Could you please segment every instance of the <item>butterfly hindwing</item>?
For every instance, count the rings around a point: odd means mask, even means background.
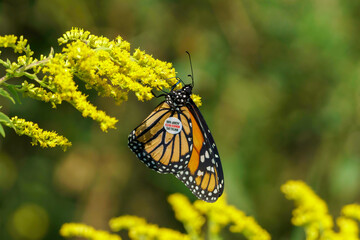
[[[214,202],[222,195],[224,187],[224,182],[222,168],[219,156],[219,154],[214,141],[209,129],[205,121],[200,112],[191,99],[188,105],[191,114],[191,119],[193,127],[193,138],[194,148],[188,165],[186,169],[177,173],[176,177],[184,183],[198,198],[208,202]]]
[[[128,144],[131,150],[136,154],[138,158],[150,168],[160,173],[175,173],[183,170],[189,161],[192,148],[191,140],[192,128],[190,121],[190,112],[184,107],[179,108],[178,111],[173,111],[166,102],[162,102],[129,136],[129,142]],[[165,130],[163,122],[170,117],[174,117],[180,120],[182,124],[182,130],[177,134],[172,134]]]

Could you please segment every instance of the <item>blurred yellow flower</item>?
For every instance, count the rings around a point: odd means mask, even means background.
[[[184,226],[186,230],[192,237],[192,239],[195,239],[200,238],[201,232],[201,230],[205,222],[205,218],[201,215],[201,213],[197,211],[187,198],[183,195],[178,193],[177,194],[173,194],[168,197],[168,201],[172,206],[173,209],[175,213],[175,217],[184,224]]]
[[[113,231],[119,231],[124,229],[129,231],[129,237],[134,240],[149,239],[154,239],[165,240],[170,239],[177,240],[190,240],[189,236],[186,235],[174,230],[165,228],[161,228],[156,225],[147,223],[145,219],[134,216],[127,215],[111,219],[109,223],[110,227]]]
[[[91,227],[81,223],[67,223],[63,224],[60,230],[60,234],[64,237],[82,237],[87,239],[96,240],[121,240],[121,237],[115,234],[111,234],[105,231],[97,230]]]
[[[236,233],[241,233],[246,239],[255,240],[267,240],[271,239],[269,234],[257,224],[253,218],[247,216],[242,212],[233,206],[227,204],[223,196],[215,203],[206,203],[200,200],[196,201],[193,205],[183,194],[174,194],[169,196],[168,201],[172,206],[175,213],[175,217],[184,224],[187,233],[182,233],[172,229],[158,227],[157,225],[148,223],[145,219],[135,216],[126,215],[111,219],[109,223],[111,230],[115,232],[122,230],[128,230],[129,239],[138,240],[154,239],[161,240],[192,240],[215,239],[221,239],[220,230],[230,224],[230,231]],[[62,226],[60,234],[65,237],[83,237],[87,239],[94,239],[96,230],[83,224],[67,223]],[[203,233],[206,216],[210,234]],[[114,236],[108,233],[103,236]]]
[[[110,226],[113,231],[119,231],[123,229],[130,229],[130,228],[142,225],[146,225],[146,220],[142,218],[134,216],[126,215],[124,216],[123,216],[111,219],[109,223]]]
[[[345,205],[342,209],[342,215],[346,216],[346,217],[355,219],[356,220],[360,221],[360,205],[358,204],[348,204],[350,205]]]
[[[293,212],[292,223],[296,226],[311,225],[321,231],[332,228],[334,226],[332,217],[328,213],[327,204],[315,194],[304,182],[300,181],[289,181],[281,187],[282,192],[285,193],[286,199],[294,200],[297,207]]]
[[[224,194],[214,203],[207,203],[198,199],[194,204],[195,208],[208,217],[208,222],[210,233],[213,235],[218,235],[221,229],[230,224],[230,231],[234,233],[240,233],[244,235],[246,239],[255,240],[270,240],[271,238],[270,234],[267,231],[260,227],[253,217],[248,216],[244,213],[233,206],[227,204],[226,199],[226,194]]]
[[[359,234],[358,223],[354,220],[360,220],[360,205],[352,204],[344,206],[342,210],[342,215],[335,220],[339,229],[339,233],[333,230],[334,224],[332,216],[329,215],[326,203],[315,194],[311,188],[302,181],[298,181],[290,180],[281,187],[281,189],[287,199],[294,200],[296,208],[293,213],[292,223],[296,226],[301,226],[305,228],[307,240],[321,240],[325,239],[330,240],[355,240],[359,239]]]

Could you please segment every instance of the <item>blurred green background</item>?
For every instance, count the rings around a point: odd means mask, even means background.
[[[96,35],[103,35],[111,39],[119,35],[131,43],[132,49],[139,47],[160,60],[172,62],[180,77],[186,80],[190,70],[186,50],[192,54],[195,82],[194,92],[203,98],[202,112],[214,136],[221,156],[225,177],[225,188],[229,202],[253,217],[276,239],[304,239],[303,230],[291,226],[290,220],[293,203],[284,199],[280,191],[281,184],[290,179],[303,179],[328,203],[331,214],[337,217],[342,205],[359,201],[360,195],[360,104],[360,24],[360,1],[320,0],[207,0],[191,1],[161,0],[105,1],[85,0],[68,1],[62,0],[1,0],[0,5],[0,35],[13,34],[27,38],[36,56],[49,53],[51,46],[58,50],[57,38],[72,27],[81,27]],[[152,110],[161,99],[155,99],[147,103],[138,102],[133,94],[123,105],[116,106],[111,99],[98,98],[93,92],[88,92],[91,101],[109,114],[119,119],[116,129],[103,134],[95,122],[82,118],[80,113],[66,103],[53,110],[49,104],[23,98],[22,105],[14,105],[2,98],[0,104],[9,116],[18,116],[37,123],[44,129],[54,130],[70,139],[74,145],[65,153],[58,149],[43,149],[31,146],[29,138],[17,136],[12,130],[6,128],[6,139],[0,138],[0,239],[62,239],[57,231],[64,222],[83,222],[99,229],[108,229],[108,219],[120,215],[131,214],[146,218],[149,222],[183,231],[182,225],[176,221],[166,198],[171,193],[180,192],[195,200],[186,187],[172,176],[157,174],[143,165],[127,147],[127,136]],[[231,234],[227,239],[243,239]],[[0,78],[5,73],[2,68]]]

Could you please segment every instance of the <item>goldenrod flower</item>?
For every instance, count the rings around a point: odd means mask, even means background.
[[[63,224],[60,230],[60,235],[64,237],[80,237],[93,240],[121,240],[121,237],[117,235],[108,233],[109,232],[99,230],[95,230],[94,228],[81,223],[67,223]]]
[[[92,35],[88,32],[76,28],[64,34],[59,40],[60,44],[67,44],[63,51],[67,54],[67,58],[80,77],[88,86],[97,90],[103,96],[110,96],[115,98],[119,103],[127,98],[128,91],[133,91],[140,101],[153,99],[151,92],[153,88],[160,90],[164,88],[170,88],[175,82],[175,71],[170,63],[163,62],[155,59],[148,55],[138,49],[135,50],[134,54],[130,54],[130,44],[119,37],[112,41],[104,37],[99,37]]]
[[[293,212],[293,216],[292,221],[295,226],[304,226],[307,238],[307,240],[350,240],[358,240],[359,232],[358,223],[353,219],[360,220],[360,206],[356,204],[345,205],[342,210],[342,216],[337,218],[336,222],[340,231],[336,233],[333,229],[333,219],[328,213],[327,207],[326,203],[315,194],[310,187],[301,181],[295,181],[291,180],[284,184],[281,188],[282,191],[288,199],[295,201],[296,208]]]
[[[21,53],[27,49],[27,51],[28,49],[31,56],[32,54],[32,52],[30,50],[28,45],[27,44],[27,39],[23,39],[25,38],[22,36],[18,39],[18,37],[13,35],[7,35],[3,36],[0,36],[0,47],[8,48],[7,47],[13,48],[15,53]]]
[[[0,36],[0,47],[4,47],[5,48],[15,45],[15,44],[17,40],[17,36],[13,35],[7,35],[3,36]]]
[[[123,229],[130,229],[130,228],[142,225],[146,225],[147,223],[145,219],[136,216],[126,215],[124,216],[119,217],[115,218],[112,218],[109,222],[110,228],[114,231],[119,231]]]
[[[146,225],[142,225],[134,227],[130,229],[129,230],[129,237],[132,239],[137,240],[148,239],[167,240],[171,239],[172,240],[190,240],[190,237],[187,235],[171,229],[165,228],[160,228],[156,225],[152,224],[148,224]]]
[[[242,212],[233,206],[227,204],[224,195],[215,203],[207,203],[199,200],[192,204],[189,201],[183,194],[174,194],[169,196],[168,200],[174,209],[176,218],[184,224],[187,234],[182,233],[175,230],[160,227],[154,224],[147,223],[145,219],[135,216],[126,215],[111,219],[109,224],[112,231],[128,230],[129,238],[135,240],[155,239],[158,240],[192,240],[215,239],[221,239],[220,234],[220,230],[230,224],[230,231],[236,233],[240,233],[244,235],[246,239],[253,240],[271,240],[270,235],[258,225],[254,218],[247,216]],[[62,228],[61,235],[66,237],[73,236],[77,236],[84,237],[88,239],[92,239],[94,229],[85,225],[78,224],[72,225],[65,224]],[[209,236],[202,232],[206,215],[210,232]]]
[[[110,40],[106,37],[93,35],[81,29],[73,28],[58,39],[59,44],[65,45],[61,52],[54,54],[52,50],[47,57],[41,55],[40,60],[32,58],[33,53],[30,49],[26,39],[10,35],[0,37],[0,47],[12,47],[16,53],[22,54],[13,62],[0,60],[0,64],[6,68],[6,75],[0,78],[0,85],[6,82],[14,91],[23,92],[25,96],[51,103],[52,107],[67,101],[76,109],[81,112],[83,117],[89,117],[98,122],[103,131],[114,128],[118,120],[109,116],[88,101],[87,95],[79,90],[75,78],[82,80],[86,88],[95,90],[101,97],[111,97],[119,104],[128,99],[128,95],[131,91],[140,101],[149,100],[153,98],[152,90],[170,89],[177,82],[175,70],[170,63],[158,60],[147,54],[139,49],[135,49],[133,53],[130,52],[130,44],[119,36],[115,40]],[[27,77],[30,81],[22,82],[21,87],[8,84],[10,78]],[[192,97],[197,105],[201,105],[200,96],[194,95]],[[10,95],[3,93],[6,97],[15,102]],[[177,87],[181,87],[180,83]]]
[[[72,72],[68,65],[68,63],[61,54],[56,54],[45,66],[43,69],[44,73],[48,74],[44,79],[45,83],[49,86],[50,89],[59,94],[61,100],[66,101],[73,105],[77,110],[81,112],[84,117],[90,117],[96,121],[100,123],[100,126],[103,131],[107,131],[108,128],[115,128],[115,125],[118,120],[112,117],[109,117],[106,113],[102,111],[97,109],[94,105],[87,101],[87,97],[81,92],[77,90],[77,87],[73,79]]]
[[[282,192],[284,193],[287,199],[294,200],[297,207],[293,212],[292,223],[296,226],[310,226],[318,231],[323,231],[327,229],[331,229],[334,226],[332,217],[328,213],[328,209],[326,203],[315,194],[304,182],[300,181],[289,181],[281,187]]]
[[[203,201],[198,200],[193,204],[197,209],[208,217],[209,221],[210,233],[214,235],[218,235],[221,229],[225,227],[226,225],[230,225],[230,231],[236,233],[240,233],[244,235],[247,239],[254,240],[270,240],[271,238],[268,232],[259,226],[253,217],[248,216],[244,213],[233,206],[227,204],[226,199],[226,194],[224,194],[214,203],[207,203]]]
[[[338,217],[336,221],[340,231],[339,230],[339,235],[344,238],[342,239],[351,240],[357,240],[358,238],[359,233],[358,224],[357,222],[351,219],[344,217]]]
[[[195,238],[199,238],[199,237],[201,233],[201,229],[205,222],[205,218],[198,212],[185,196],[181,194],[173,194],[168,197],[168,201],[172,206],[173,209],[175,213],[175,217],[184,224],[184,226],[188,233]]]
[[[36,87],[35,84],[26,82],[25,80],[22,84],[22,88],[21,89],[25,95],[34,99],[39,100],[46,102],[50,102],[51,103],[53,108],[55,108],[57,104],[61,104],[62,100],[60,95],[57,93],[51,92],[41,87]]]
[[[63,51],[67,54],[69,62],[74,66],[76,72],[89,88],[93,88],[97,90],[100,95],[113,97],[119,103],[127,99],[127,95],[129,91],[134,92],[136,97],[141,101],[152,99],[154,97],[151,92],[152,89],[160,90],[164,89],[168,89],[177,82],[175,70],[171,64],[156,59],[137,48],[132,55],[130,52],[130,44],[126,41],[119,37],[111,41],[103,36],[99,37],[81,29],[74,28],[66,33],[59,40],[59,44],[67,44]],[[194,100],[199,107],[201,104],[199,96],[193,95]]]
[[[129,237],[134,240],[147,239],[151,239],[166,240],[170,239],[175,240],[190,240],[190,237],[177,231],[170,229],[164,228],[160,228],[156,225],[147,223],[145,219],[134,216],[125,215],[123,216],[111,219],[109,223],[110,227],[113,231],[119,231],[126,228],[129,232]]]
[[[26,135],[32,138],[32,145],[38,145],[38,144],[42,147],[52,147],[59,146],[63,148],[64,150],[72,144],[64,137],[57,134],[56,132],[52,131],[45,131],[40,128],[39,128],[38,124],[19,118],[15,116],[15,117],[11,118],[11,122],[12,122],[15,130],[18,135]]]
[[[199,107],[202,105],[201,98],[200,96],[193,94],[192,93],[191,97],[195,104]]]
[[[356,220],[360,221],[360,205],[358,204],[348,204],[350,205],[345,205],[342,209],[342,215],[346,216],[346,217],[355,219]]]

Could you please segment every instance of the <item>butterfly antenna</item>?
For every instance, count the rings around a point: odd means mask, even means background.
[[[172,86],[171,91],[173,91],[178,84],[182,83],[184,86],[185,84],[182,80],[181,78],[177,77],[175,78],[179,81],[177,83]]]
[[[187,76],[191,77],[192,81],[192,87],[194,87],[194,79],[192,63],[190,54],[187,50],[186,52],[188,55],[190,63],[191,71],[191,76],[190,74]]]
[[[181,78],[177,77],[178,81],[182,83],[184,85],[186,85],[182,80]]]

